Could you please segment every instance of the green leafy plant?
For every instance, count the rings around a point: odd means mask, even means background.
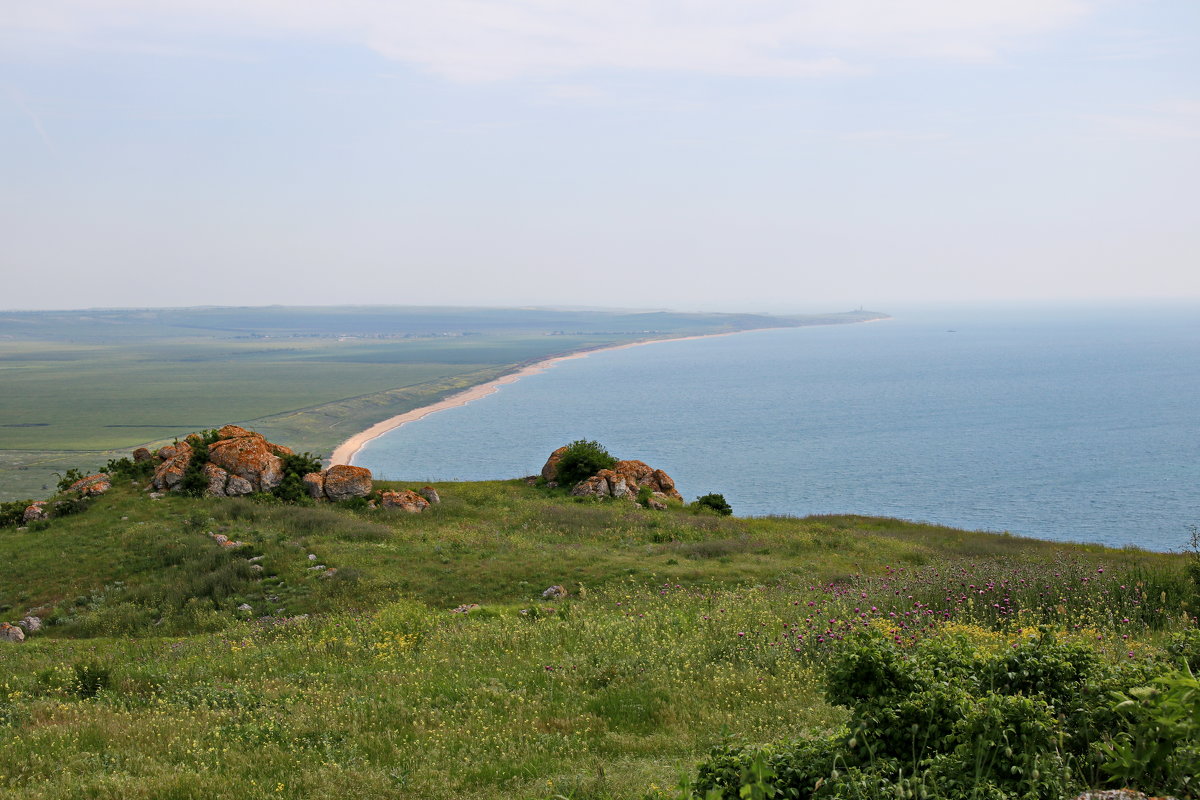
[[[733,512],[732,508],[721,493],[711,493],[703,496],[697,497],[693,504],[698,509],[710,509],[720,515],[725,516],[730,516]]]
[[[558,462],[556,470],[557,483],[561,486],[572,486],[594,475],[601,470],[610,468],[617,463],[617,459],[613,456],[599,442],[580,439],[570,443]]]
[[[209,446],[219,440],[219,435],[216,430],[209,429],[187,436],[187,443],[191,448],[191,456],[186,469],[178,485],[178,491],[186,496],[201,497],[207,490],[209,482],[204,473],[204,468],[209,460]]]
[[[1118,733],[1105,748],[1110,759],[1102,767],[1114,778],[1114,783],[1154,792],[1167,792],[1190,798],[1200,796],[1200,683],[1190,669],[1171,671],[1154,679],[1150,685],[1132,688],[1127,692],[1113,693],[1114,710],[1128,718],[1128,730]]]
[[[19,525],[23,522],[25,509],[32,503],[32,499],[22,501],[13,501],[0,503],[0,527],[14,526]]]
[[[102,470],[113,478],[123,478],[129,480],[147,479],[153,474],[155,467],[155,462],[149,459],[141,461],[135,461],[127,457],[117,459],[110,459]]]
[[[283,464],[283,476],[279,485],[271,491],[274,496],[286,502],[302,502],[309,499],[307,489],[303,481],[303,475],[321,470],[321,457],[306,452],[302,454],[289,454],[281,456]]]

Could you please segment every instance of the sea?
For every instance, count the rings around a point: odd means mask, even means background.
[[[1176,305],[1129,308],[1060,308],[918,309],[878,322],[756,331],[596,352],[501,387],[495,394],[412,422],[368,443],[353,461],[382,477],[414,481],[506,479],[536,474],[554,448],[579,438],[599,441],[618,458],[638,459],[669,472],[687,499],[712,492],[722,493],[739,516],[862,513],[1040,538],[1169,551],[1187,549],[1190,526],[1200,524],[1200,306]]]

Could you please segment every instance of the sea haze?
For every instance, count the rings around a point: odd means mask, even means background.
[[[911,313],[878,323],[761,331],[594,353],[504,387],[494,395],[404,426],[368,444],[354,461],[383,477],[410,480],[481,480],[533,475],[555,447],[578,438],[598,439],[619,457],[641,459],[672,474],[686,498],[721,491],[739,515],[853,513],[888,516],[1047,538],[1172,550],[1185,547],[1189,525],[1200,522],[1200,308],[1175,306],[1157,309],[957,311]]]

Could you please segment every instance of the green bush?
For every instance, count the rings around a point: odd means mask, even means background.
[[[271,493],[282,501],[294,503],[310,500],[307,489],[303,481],[303,475],[321,470],[321,458],[310,453],[284,455],[281,457],[283,464],[283,476],[281,482]]]
[[[136,480],[147,479],[153,475],[155,468],[155,462],[149,459],[142,461],[135,461],[126,457],[119,459],[112,459],[107,462],[103,470],[113,479],[122,478],[129,480]]]
[[[710,509],[723,516],[730,516],[733,512],[732,508],[722,494],[715,493],[711,493],[700,497],[697,497],[693,504],[697,509]]]
[[[613,456],[598,442],[580,439],[570,443],[558,462],[556,470],[557,483],[561,486],[572,486],[594,475],[601,470],[610,468],[617,463],[617,459]]]
[[[1173,792],[1182,797],[1198,796],[1190,775],[1200,772],[1200,686],[1190,672],[1174,671],[1150,680],[1146,671],[1156,669],[1152,661],[1121,665],[1106,663],[1089,646],[1059,640],[1046,630],[1009,649],[987,657],[978,655],[964,638],[944,634],[904,648],[874,632],[850,638],[827,670],[827,701],[851,709],[847,730],[830,738],[763,747],[718,749],[700,766],[689,796],[732,798],[751,796],[800,798],[899,797],[898,787],[929,797],[1049,800],[1073,795],[1083,786],[1100,784],[1107,773],[1115,786],[1132,783],[1145,792]],[[753,776],[749,766],[757,759],[765,765],[770,777]],[[1192,646],[1188,633],[1177,637],[1180,651]],[[1124,692],[1115,691],[1148,680],[1151,686]]]
[[[24,517],[24,513],[27,507],[32,504],[33,500],[25,500],[0,503],[0,527],[15,526],[22,524]]]
[[[193,497],[199,497],[204,495],[208,488],[209,482],[203,470],[209,459],[208,447],[220,439],[216,430],[203,430],[186,438],[191,448],[191,457],[187,467],[177,487],[177,491],[185,495]]]
[[[1173,670],[1154,679],[1149,686],[1135,687],[1126,692],[1113,694],[1114,710],[1128,718],[1127,729],[1118,733],[1105,748],[1109,757],[1104,767],[1118,785],[1129,786],[1155,794],[1168,793],[1191,798],[1200,796],[1200,681],[1188,670]]]

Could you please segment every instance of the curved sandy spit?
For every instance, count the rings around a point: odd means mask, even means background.
[[[768,330],[772,328],[755,328],[747,330],[646,340],[580,351],[535,362],[491,381],[473,386],[428,405],[394,416],[350,437],[335,448],[329,460],[329,465],[350,464],[364,445],[390,431],[439,411],[462,406],[473,401],[497,392],[502,386],[512,383],[524,377],[542,372],[563,361],[585,357],[593,353],[627,348],[671,341],[680,341],[730,335],[758,330]]]

